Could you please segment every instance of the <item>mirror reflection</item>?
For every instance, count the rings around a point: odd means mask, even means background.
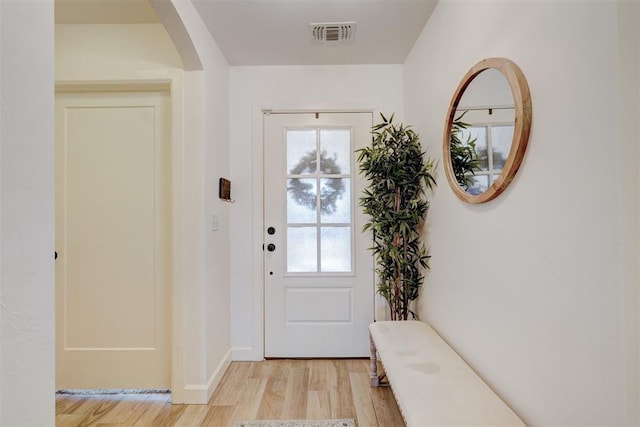
[[[455,113],[451,134],[451,158],[456,179],[459,185],[469,194],[476,195],[484,193],[499,178],[507,159],[512,144],[515,122],[515,113],[513,99],[509,85],[502,73],[496,69],[486,69],[476,76],[465,90]]]

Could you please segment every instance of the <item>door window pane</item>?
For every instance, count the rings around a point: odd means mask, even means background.
[[[465,192],[475,195],[481,194],[486,191],[489,187],[489,175],[474,175],[473,178],[473,182]]]
[[[294,175],[307,174],[315,174],[317,166],[316,155],[317,141],[315,129],[296,129],[296,130],[286,130],[287,166],[287,172]]]
[[[287,180],[287,219],[288,223],[317,223],[317,178],[293,178]]]
[[[351,223],[351,180],[348,178],[324,178],[320,180],[321,184],[321,195],[320,199],[321,203],[321,223]]]
[[[514,126],[493,126],[491,130],[492,132],[493,165],[493,170],[502,170],[509,154],[513,138]]]
[[[321,227],[321,268],[322,272],[351,272],[351,227]]]
[[[322,129],[320,132],[320,150],[326,159],[331,159],[332,171],[327,170],[323,170],[322,173],[327,174],[350,174],[351,144],[351,133],[350,129]]]
[[[318,268],[317,263],[317,231],[316,227],[288,227],[287,238],[287,272],[316,272]]]

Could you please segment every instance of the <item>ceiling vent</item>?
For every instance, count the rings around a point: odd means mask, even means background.
[[[353,41],[355,37],[355,32],[356,22],[341,22],[339,23],[321,23],[309,24],[311,31],[312,40],[316,42],[342,42]]]

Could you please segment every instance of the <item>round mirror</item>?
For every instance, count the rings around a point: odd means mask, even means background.
[[[445,172],[450,185],[455,193],[460,199],[469,203],[483,203],[491,200],[503,192],[513,179],[522,161],[527,146],[532,115],[529,89],[523,73],[516,64],[506,58],[488,58],[474,65],[464,77],[456,90],[450,105],[444,135],[443,148]]]

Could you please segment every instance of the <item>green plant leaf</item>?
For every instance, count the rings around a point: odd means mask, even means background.
[[[392,319],[405,319],[416,316],[409,306],[418,297],[424,278],[421,272],[427,270],[429,256],[422,241],[422,231],[429,205],[425,194],[437,184],[433,174],[435,162],[422,151],[419,136],[411,127],[402,123],[393,124],[394,113],[388,118],[381,113],[382,122],[372,126],[372,145],[356,151],[359,171],[368,180],[368,185],[359,201],[364,213],[369,217],[369,221],[363,226],[363,230],[373,232],[373,245],[371,249],[376,262],[375,272],[378,277],[377,292],[387,300]]]

